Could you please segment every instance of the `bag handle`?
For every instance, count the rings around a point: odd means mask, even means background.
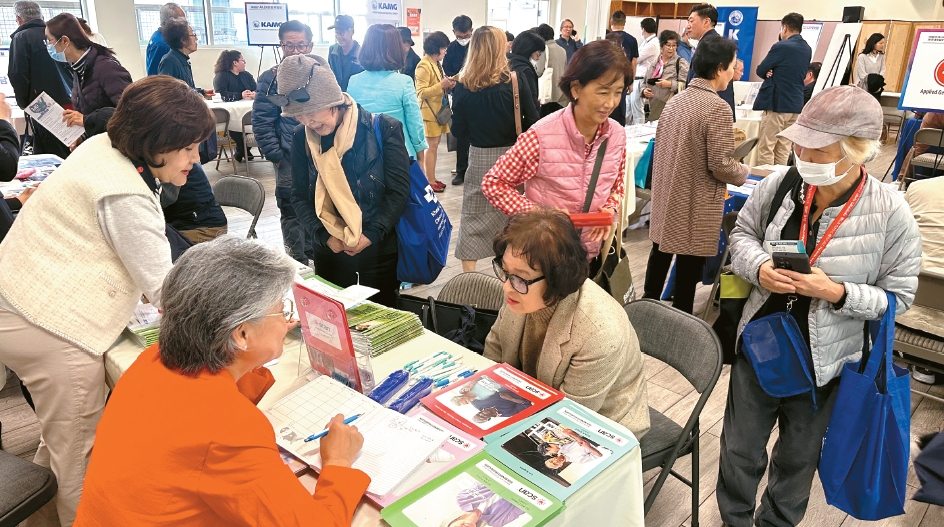
[[[616,227],[611,235],[603,244],[601,248],[601,264],[597,274],[593,279],[595,283],[600,278],[603,273],[607,256],[615,243],[618,246],[618,241],[620,238],[625,227],[626,216],[620,212]],[[617,256],[619,250],[617,248]]]
[[[869,355],[864,374],[867,379],[876,379],[876,385],[882,393],[886,393],[887,377],[893,370],[892,360],[894,333],[894,325],[897,302],[896,297],[891,293],[886,291],[887,305],[885,313],[880,321],[873,321],[869,323],[873,339],[872,351]],[[877,379],[880,368],[884,365],[885,374],[881,380]],[[874,353],[878,347],[884,347],[881,354]]]
[[[428,302],[430,307],[430,311],[432,323],[432,328],[431,328],[434,333],[439,334],[438,329],[438,323],[436,305],[435,300],[432,296],[428,296]]]
[[[515,121],[516,137],[522,134],[521,110],[517,73],[514,71],[510,71],[510,75],[513,92],[514,114]]]
[[[598,148],[594,166],[583,208],[583,212],[586,213],[590,212],[590,208],[598,179],[608,142],[608,138],[605,138]]]

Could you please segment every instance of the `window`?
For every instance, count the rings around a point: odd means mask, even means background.
[[[165,4],[168,0],[135,0],[135,8],[140,45],[147,45],[152,35],[160,26],[160,7]],[[176,2],[184,11],[189,22],[198,38],[198,44],[208,45],[206,18],[204,0],[177,0]]]
[[[44,20],[48,20],[61,13],[66,12],[72,13],[77,17],[83,17],[82,6],[79,0],[72,1],[66,0],[55,1],[35,0],[40,7]],[[0,0],[0,43],[4,46],[10,46],[10,35],[18,28],[13,6],[15,0]]]
[[[531,28],[548,22],[549,0],[488,0],[488,24],[511,32],[516,35]]]

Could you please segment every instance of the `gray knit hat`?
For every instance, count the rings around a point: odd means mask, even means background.
[[[295,90],[302,88],[308,92],[309,100],[302,103],[289,97],[288,105],[282,108],[282,115],[288,117],[296,117],[300,115],[312,113],[345,103],[341,90],[327,60],[322,57],[312,54],[288,56],[280,64],[277,75],[277,86],[279,95],[288,95]]]

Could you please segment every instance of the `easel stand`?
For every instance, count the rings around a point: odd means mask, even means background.
[[[828,71],[823,85],[823,89],[841,84],[842,79],[836,79],[840,73],[840,62],[843,54],[847,49],[850,57],[850,66],[851,66],[853,54],[853,49],[850,36],[847,32],[844,37],[836,56]]]
[[[256,79],[258,79],[261,73],[261,69],[263,61],[265,54],[265,48],[271,48],[273,55],[274,60],[276,65],[280,63],[282,58],[280,52],[280,46],[276,45],[270,45],[268,46],[258,46],[260,49],[260,59],[258,65]]]

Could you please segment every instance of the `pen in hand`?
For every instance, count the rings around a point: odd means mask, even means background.
[[[321,438],[328,434],[329,428],[322,431],[311,435],[304,440],[305,443],[310,442]],[[344,419],[343,424],[347,425],[354,421],[364,414],[357,414],[355,415]]]

